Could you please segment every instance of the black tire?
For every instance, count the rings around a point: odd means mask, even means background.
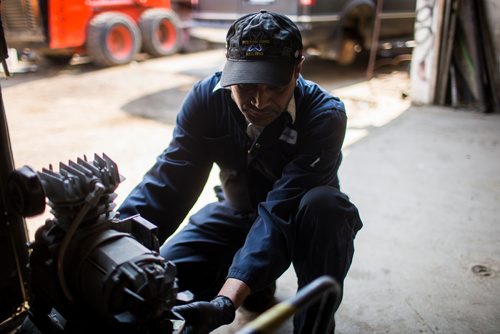
[[[175,12],[165,9],[149,9],[142,14],[139,20],[139,27],[142,35],[143,45],[143,50],[152,56],[157,57],[165,56],[175,54],[180,50],[182,34],[180,27],[180,20]]]
[[[356,62],[358,58],[364,50],[363,47],[363,42],[361,36],[356,32],[349,29],[345,29],[342,33],[341,38],[338,45],[336,62],[340,65],[345,66],[351,65]]]
[[[346,38],[342,40],[341,45],[339,52],[338,58],[337,59],[337,63],[343,66],[345,66],[353,64],[357,57],[356,46],[360,44],[353,39],[349,38]]]
[[[138,26],[127,16],[123,14],[114,12],[105,12],[97,15],[90,21],[87,34],[86,51],[94,63],[101,66],[111,66],[127,64],[132,61],[140,49],[141,45],[141,37]]]

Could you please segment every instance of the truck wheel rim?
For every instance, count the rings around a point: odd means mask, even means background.
[[[108,49],[112,56],[118,59],[122,59],[129,56],[133,49],[133,39],[129,30],[125,26],[121,25],[117,25],[112,27],[107,36],[106,42]]]
[[[159,23],[156,32],[156,38],[160,45],[164,49],[169,49],[175,44],[177,36],[176,35],[176,30],[173,24],[167,19],[162,19]]]

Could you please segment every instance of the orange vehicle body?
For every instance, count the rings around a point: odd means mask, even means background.
[[[53,49],[76,48],[83,48],[86,40],[86,34],[88,22],[97,14],[107,11],[117,11],[127,15],[136,21],[145,10],[151,8],[161,8],[170,9],[171,5],[170,0],[49,0],[48,9],[49,13],[48,18],[49,48]]]
[[[109,66],[125,64],[133,60],[140,50],[154,57],[171,55],[179,50],[183,42],[180,18],[171,7],[171,0],[1,0],[1,13],[8,44],[19,51],[34,50],[46,58],[55,62],[69,61],[74,54],[88,55],[93,63],[103,66]]]

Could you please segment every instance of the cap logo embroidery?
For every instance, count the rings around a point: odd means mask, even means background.
[[[262,45],[258,44],[253,44],[248,48],[246,52],[246,56],[264,56],[263,48]]]
[[[272,42],[268,39],[263,39],[259,40],[242,40],[241,43],[243,45],[260,44],[269,44]]]
[[[248,37],[250,39],[241,39],[241,45],[246,47],[245,56],[248,57],[262,57],[266,54],[264,53],[265,48],[270,46],[271,40],[267,38],[262,38],[264,33],[261,31]]]

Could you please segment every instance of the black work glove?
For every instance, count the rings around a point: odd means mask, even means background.
[[[184,318],[186,322],[182,334],[206,334],[225,324],[229,324],[235,319],[235,308],[232,302],[228,297],[222,296],[217,296],[211,302],[200,301],[174,307],[172,311],[177,313]]]

